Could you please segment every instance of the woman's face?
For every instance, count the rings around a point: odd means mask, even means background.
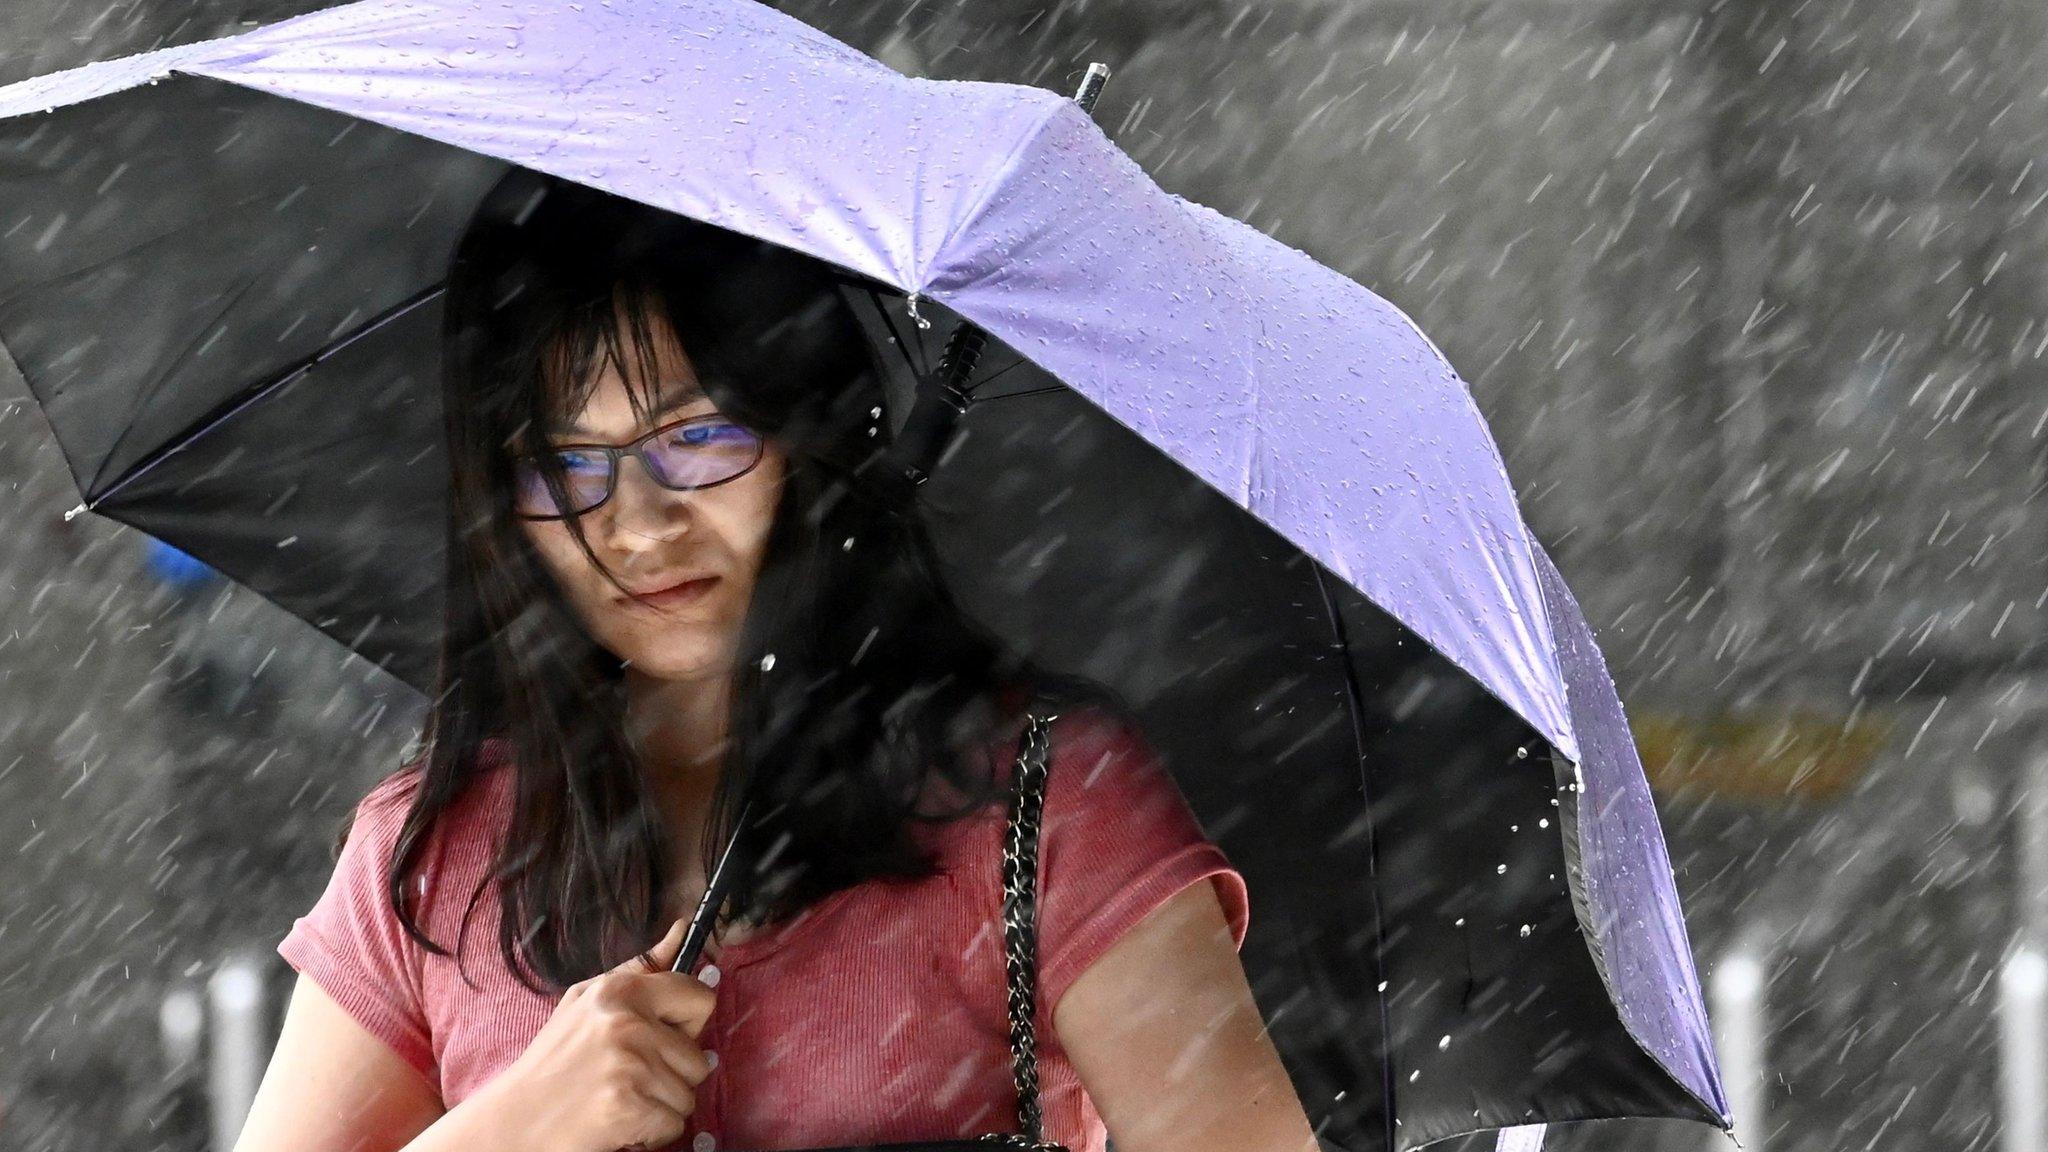
[[[523,520],[519,522],[592,639],[638,672],[665,680],[707,680],[730,675],[737,640],[761,563],[785,476],[786,451],[771,438],[754,468],[737,478],[705,488],[677,491],[658,485],[636,457],[621,458],[610,499],[580,517],[591,550],[634,596],[621,592],[581,553],[566,520]],[[659,313],[654,328],[660,373],[655,409],[647,422],[636,419],[619,368],[607,360],[581,411],[547,433],[550,444],[627,444],[652,429],[687,417],[717,413],[715,405],[700,390],[692,365]],[[678,594],[644,598],[705,576],[709,584]]]

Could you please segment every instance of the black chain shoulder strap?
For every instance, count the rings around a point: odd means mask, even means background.
[[[1039,1096],[1036,1035],[1036,950],[1035,893],[1040,825],[1049,762],[1050,724],[1058,715],[1032,713],[1022,735],[1016,760],[1003,859],[1005,954],[1007,971],[1009,1027],[1019,1116],[1019,1135],[991,1134],[982,1137],[983,1142],[1050,1152],[1067,1152],[1059,1143],[1044,1141]]]
[[[1064,1145],[1043,1139],[1035,1034],[1036,971],[1035,891],[1040,823],[1049,758],[1050,724],[1058,715],[1033,712],[1021,736],[1012,788],[1003,863],[1005,946],[1008,989],[1009,1032],[1018,1102],[1019,1131],[941,1140],[831,1146],[811,1149],[807,1152],[980,1152],[997,1149],[1014,1149],[1018,1152],[1071,1152]]]

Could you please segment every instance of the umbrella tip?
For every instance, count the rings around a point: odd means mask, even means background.
[[[63,514],[63,520],[68,523],[77,516],[89,510],[87,504],[82,502],[77,505]]]
[[[1095,104],[1103,86],[1110,73],[1108,66],[1101,62],[1092,62],[1088,65],[1083,79],[1073,98],[1084,110],[1092,115]]]

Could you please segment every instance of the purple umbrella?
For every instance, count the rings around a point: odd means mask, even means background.
[[[88,508],[143,529],[250,585],[414,686],[429,684],[441,530],[435,367],[439,277],[469,211],[512,165],[549,174],[785,247],[845,273],[848,295],[928,397],[938,335],[963,326],[997,350],[983,371],[1067,404],[1038,447],[1067,432],[1074,402],[1096,422],[1047,482],[1085,489],[1086,470],[1114,459],[1125,475],[1192,484],[1188,563],[1258,570],[1274,605],[1315,596],[1314,620],[1283,625],[1338,645],[1337,662],[1280,654],[1278,615],[1245,619],[1238,672],[1178,676],[1127,660],[1121,686],[1161,718],[1159,740],[1198,813],[1250,878],[1255,916],[1243,956],[1284,1061],[1326,1142],[1342,1148],[1407,1148],[1473,1131],[1595,1118],[1660,1115],[1729,1124],[1663,839],[1617,695],[1580,609],[1520,517],[1499,453],[1463,384],[1431,340],[1387,300],[1257,230],[1160,189],[1071,99],[1027,86],[908,78],[791,17],[747,1],[364,0],[238,35],[82,67],[0,89],[0,341],[44,407]],[[1348,787],[1349,809],[1246,801],[1250,781],[1327,779]],[[1413,712],[1419,684],[1477,687],[1457,709]],[[1022,642],[1058,651],[1057,627],[1030,614],[1009,623]],[[1283,722],[1261,706],[1298,689],[1323,704]],[[349,476],[349,500],[308,498],[306,478]],[[1158,597],[1164,550],[1126,577]],[[1028,426],[1020,403],[981,424]],[[1086,589],[1114,584],[1095,554]],[[1242,560],[1199,546],[1228,536]]]

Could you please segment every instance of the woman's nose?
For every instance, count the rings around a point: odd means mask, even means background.
[[[688,529],[688,494],[666,488],[655,481],[637,455],[622,459],[611,499],[607,534],[612,543],[622,551],[630,552],[644,549],[651,544],[673,540]]]

